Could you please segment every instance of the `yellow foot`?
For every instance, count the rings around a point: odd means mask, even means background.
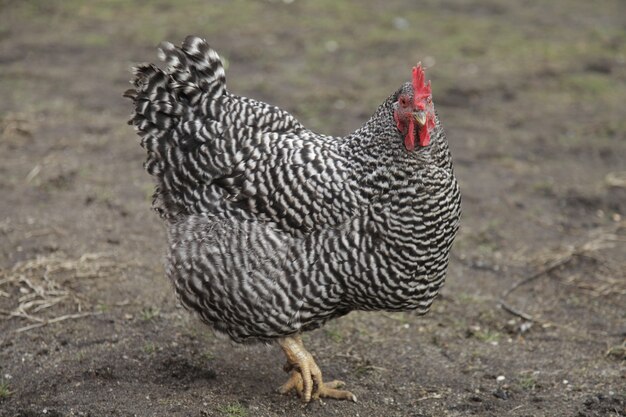
[[[344,382],[338,380],[334,380],[330,382],[317,382],[315,374],[311,374],[311,378],[314,386],[310,399],[316,400],[322,398],[332,398],[342,400],[350,400],[356,403],[356,397],[349,391],[337,389],[345,386]],[[308,402],[306,395],[304,395],[304,388],[303,379],[299,371],[291,371],[290,379],[278,389],[278,392],[282,394],[287,394],[292,391],[295,391],[299,397],[303,399],[304,402]],[[319,380],[321,380],[321,373],[319,376]]]
[[[323,382],[321,371],[315,362],[312,356],[304,347],[300,337],[291,337],[279,340],[279,342],[287,357],[286,371],[291,373],[290,379],[277,390],[284,395],[294,390],[304,403],[308,403],[312,399],[316,400],[322,398],[331,398],[356,402],[356,398],[351,392],[337,389],[344,386],[344,382],[335,380],[327,383]]]

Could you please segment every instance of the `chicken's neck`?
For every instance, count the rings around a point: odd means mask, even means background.
[[[452,161],[444,131],[437,118],[435,129],[431,133],[431,143],[425,147],[418,147],[410,153],[405,149],[402,136],[397,129],[393,116],[393,102],[390,98],[382,105],[363,127],[346,137],[340,142],[339,150],[342,155],[349,163],[354,176],[353,179],[364,192],[365,196],[391,189],[413,177],[420,171],[436,169],[443,169],[452,174]]]

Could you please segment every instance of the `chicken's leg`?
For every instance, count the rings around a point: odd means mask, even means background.
[[[291,373],[289,380],[278,389],[280,393],[285,394],[293,390],[302,398],[303,402],[307,403],[312,399],[318,399],[323,397],[356,401],[356,398],[350,391],[336,389],[344,385],[342,381],[333,381],[326,383],[323,382],[321,371],[315,362],[312,356],[304,347],[300,336],[296,336],[279,339],[279,343],[287,358],[287,363],[284,370]]]

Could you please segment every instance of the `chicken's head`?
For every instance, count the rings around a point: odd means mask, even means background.
[[[435,127],[435,113],[432,101],[430,80],[425,85],[425,73],[420,63],[413,70],[412,83],[408,84],[400,91],[397,101],[394,106],[394,117],[398,129],[405,138],[404,143],[407,151],[413,151],[415,147],[415,140],[416,134],[419,138],[419,145],[423,147],[427,146],[430,142],[430,134]]]

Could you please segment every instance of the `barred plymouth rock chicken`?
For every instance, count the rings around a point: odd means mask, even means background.
[[[166,62],[165,71],[147,63],[135,68],[134,88],[124,94],[134,102],[133,123],[148,154],[145,168],[156,180],[153,206],[166,223],[168,235],[167,273],[181,302],[215,330],[229,335],[236,342],[277,342],[286,354],[289,379],[279,390],[284,393],[295,390],[305,402],[322,397],[356,400],[354,394],[340,389],[341,381],[323,382],[321,372],[299,336],[353,310],[374,310],[427,312],[444,281],[450,250],[459,225],[460,195],[446,138],[434,109],[430,86],[420,65],[413,69],[412,82],[407,82],[385,100],[360,130],[341,138],[312,133],[287,112],[269,104],[234,95],[226,89],[224,68],[218,54],[201,38],[188,36],[179,48],[169,43],[162,43],[159,57]]]

